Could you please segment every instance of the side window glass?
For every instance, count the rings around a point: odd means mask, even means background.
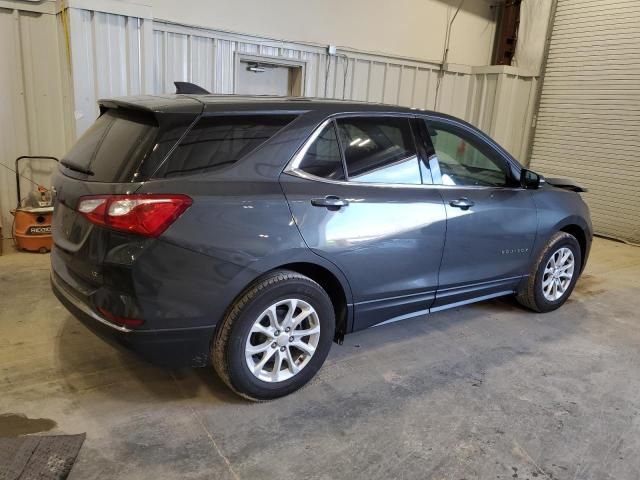
[[[158,177],[171,177],[214,170],[231,165],[264,143],[295,118],[289,115],[240,115],[231,117],[216,116],[203,118],[191,129],[166,162],[162,165],[157,173]]]
[[[437,156],[443,185],[482,186],[494,186],[499,187],[512,186],[511,175],[509,165],[500,157],[495,154],[490,147],[482,145],[479,140],[453,126],[432,122],[427,122],[428,131]]]
[[[340,137],[344,151],[347,173],[349,181],[355,182],[398,184],[421,184],[420,170],[414,142],[408,118],[384,117],[373,117],[369,118],[356,117],[352,118],[338,119],[337,123]]]
[[[305,153],[298,167],[302,171],[318,177],[334,180],[344,180],[345,178],[339,144],[333,123],[332,122],[327,125],[316,139],[311,144]]]

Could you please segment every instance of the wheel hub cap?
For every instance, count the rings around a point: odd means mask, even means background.
[[[250,331],[245,344],[245,357],[247,366],[253,375],[263,381],[270,382],[280,382],[291,378],[300,372],[309,362],[315,353],[320,337],[320,324],[318,316],[314,308],[305,301],[293,298],[275,302],[257,317]]]

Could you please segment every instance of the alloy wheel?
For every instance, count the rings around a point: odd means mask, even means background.
[[[544,296],[547,301],[554,302],[560,299],[565,293],[569,287],[574,274],[575,266],[575,261],[573,253],[569,248],[563,247],[555,252],[549,259],[544,269],[542,281],[542,291]]]
[[[314,308],[308,303],[300,299],[291,298],[279,301],[271,305],[258,316],[251,329],[245,344],[245,357],[247,366],[254,376],[265,382],[281,382],[291,378],[300,372],[309,362],[315,353],[320,337],[320,325],[319,318]]]

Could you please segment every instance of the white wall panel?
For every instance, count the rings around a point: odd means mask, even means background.
[[[383,101],[384,84],[384,78],[386,67],[386,63],[376,62],[374,60],[370,65],[367,94],[367,100],[371,102],[380,103]]]
[[[235,42],[227,40],[217,40],[216,59],[216,71],[214,87],[212,93],[228,94],[233,93],[234,67],[233,61],[235,56],[233,55]]]
[[[384,74],[383,103],[393,104],[397,104],[399,95],[400,80],[401,74],[401,65],[387,64]]]
[[[151,46],[147,54],[130,35],[144,35],[144,25],[132,28],[138,22],[146,22],[148,28],[150,20],[103,14],[71,9],[74,55],[74,78],[82,77],[85,81],[76,92],[76,106],[79,132],[85,129],[96,115],[97,92],[109,90],[120,95],[137,93],[132,85],[147,93],[170,93],[174,91],[173,82],[177,80],[194,82],[214,93],[227,94],[234,92],[234,74],[237,55],[299,61],[305,65],[304,95],[385,103],[425,109],[434,109],[466,119],[493,135],[516,156],[522,158],[526,154],[536,77],[518,75],[517,69],[506,67],[473,67],[449,65],[440,73],[439,65],[341,49],[336,56],[328,56],[323,48],[303,44],[287,43],[157,21],[152,23]],[[142,78],[146,76],[152,80],[145,90]],[[145,59],[145,55],[152,57],[151,63]],[[135,78],[127,81],[126,74]],[[102,60],[96,63],[97,53]]]
[[[337,57],[328,57],[324,50],[315,46],[288,44],[284,47],[275,42],[214,31],[154,22],[154,36],[164,35],[166,44],[155,43],[155,69],[153,93],[172,93],[174,80],[194,81],[214,93],[234,93],[235,53],[255,56],[286,58],[305,62],[305,95],[405,105],[410,107],[440,110],[473,121],[470,114],[472,85],[477,76],[468,68],[461,71],[445,71],[440,82],[437,105],[434,100],[439,73],[439,65],[342,50]],[[492,85],[487,91],[489,96],[481,105],[472,105],[483,112],[475,117],[481,127],[491,127],[493,116],[493,105],[496,99],[497,78],[505,73],[496,73],[486,81]],[[211,57],[191,54],[190,58],[175,55],[175,50],[184,51],[185,35],[193,46],[201,42],[213,43],[213,64],[208,63]],[[517,93],[528,103],[532,87],[525,77],[514,76],[516,82],[523,81],[524,88],[518,88]],[[509,140],[507,147],[517,155],[526,152],[511,135],[504,135]],[[530,109],[522,108],[520,102],[514,115],[522,117],[531,114]],[[213,77],[213,83],[202,73],[208,71]],[[173,69],[166,64],[179,62]],[[197,82],[195,78],[196,73],[201,80]],[[170,32],[181,32],[177,36]],[[520,124],[530,124],[523,120]],[[481,79],[487,75],[480,74]]]
[[[214,90],[215,50],[215,39],[204,37],[190,37],[191,46],[190,59],[190,77],[192,82],[197,84],[210,91]]]
[[[92,14],[93,18],[92,25],[93,29],[92,34],[97,39],[101,39],[105,41],[94,42],[95,74],[96,94],[98,98],[126,95],[128,88],[128,75],[127,66],[126,17],[104,13],[96,12]]]
[[[311,52],[301,52],[300,59],[304,61],[306,66],[304,90],[305,96],[309,96],[311,91],[317,93],[320,87],[318,82],[318,78],[321,68],[318,54]]]
[[[367,101],[368,95],[368,88],[370,81],[370,71],[371,63],[363,60],[355,60],[353,63],[354,72],[353,73],[354,77],[361,80],[354,82],[351,98],[358,101]]]
[[[164,64],[165,69],[163,81],[164,88],[161,91],[167,92],[174,91],[173,81],[190,81],[191,61],[188,50],[188,45],[190,37],[186,35],[167,32],[164,37],[165,43],[165,49],[164,51],[166,56]]]
[[[148,20],[106,13],[75,9],[68,9],[72,65],[75,125],[76,135],[81,133],[92,124],[98,114],[97,100],[101,98],[149,93],[149,79],[154,72],[145,71],[168,55],[165,51],[163,58],[156,55],[152,62],[145,59],[145,55],[153,54],[151,49],[147,47],[146,42],[162,40],[157,38],[151,39],[145,35]]]
[[[258,55],[259,53],[259,45],[243,43],[238,43],[237,46],[237,51],[241,53],[252,55]]]
[[[416,68],[412,67],[407,67],[401,66],[399,84],[398,98],[397,103],[402,106],[409,107],[413,106],[413,99],[415,80],[415,74]]]
[[[300,50],[288,49],[282,49],[281,52],[281,56],[291,59],[298,59],[300,54]]]
[[[4,68],[0,69],[0,89],[3,98],[0,102],[0,162],[12,168],[16,157],[23,155],[45,155],[62,156],[71,135],[66,131],[65,113],[68,109],[64,102],[68,99],[64,78],[66,66],[60,53],[58,41],[58,25],[55,15],[5,9],[0,9],[0,56],[3,60]],[[8,213],[16,204],[15,174],[0,165],[0,222],[3,227],[3,236],[7,237],[11,235],[12,216]],[[32,162],[30,169],[25,162],[20,172],[35,181],[48,186],[53,168],[47,161]],[[33,186],[23,179],[22,185],[23,197]]]
[[[127,70],[125,77],[127,91],[134,95],[142,94],[142,68],[141,61],[142,55],[140,51],[142,33],[139,19],[135,18],[126,17],[125,32],[125,43],[123,47],[126,60]]]
[[[165,40],[166,32],[154,30],[153,33],[153,55],[154,59],[153,68],[153,77],[152,92],[166,90],[168,87],[164,85],[166,56],[165,49]]]
[[[448,25],[459,5],[450,40],[449,58],[451,62],[470,65],[484,65],[490,61],[495,32],[496,14],[495,4],[505,0],[435,0],[324,0],[320,2],[292,0],[257,1],[253,0],[190,0],[186,2],[171,0],[130,0],[129,5],[143,3],[149,5],[156,19],[165,19],[177,24],[196,25],[206,29],[249,33],[260,38],[295,40],[300,44],[327,45],[346,45],[358,51],[385,52],[388,58],[405,57],[427,61],[441,58]],[[296,45],[291,50],[300,50]]]
[[[68,18],[70,24],[69,28],[73,33],[70,40],[72,56],[72,74],[74,94],[74,113],[76,134],[81,133],[89,127],[96,117],[97,107],[96,103],[98,96],[96,85],[96,61],[94,55],[94,37],[91,23],[92,12],[83,10],[69,9]]]
[[[273,56],[277,56],[279,51],[278,47],[274,47],[261,45],[259,49],[258,54],[262,55]]]

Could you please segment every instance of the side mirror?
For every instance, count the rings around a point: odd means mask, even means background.
[[[522,168],[520,178],[520,183],[523,188],[528,189],[538,189],[543,181],[542,176],[532,171]]]

